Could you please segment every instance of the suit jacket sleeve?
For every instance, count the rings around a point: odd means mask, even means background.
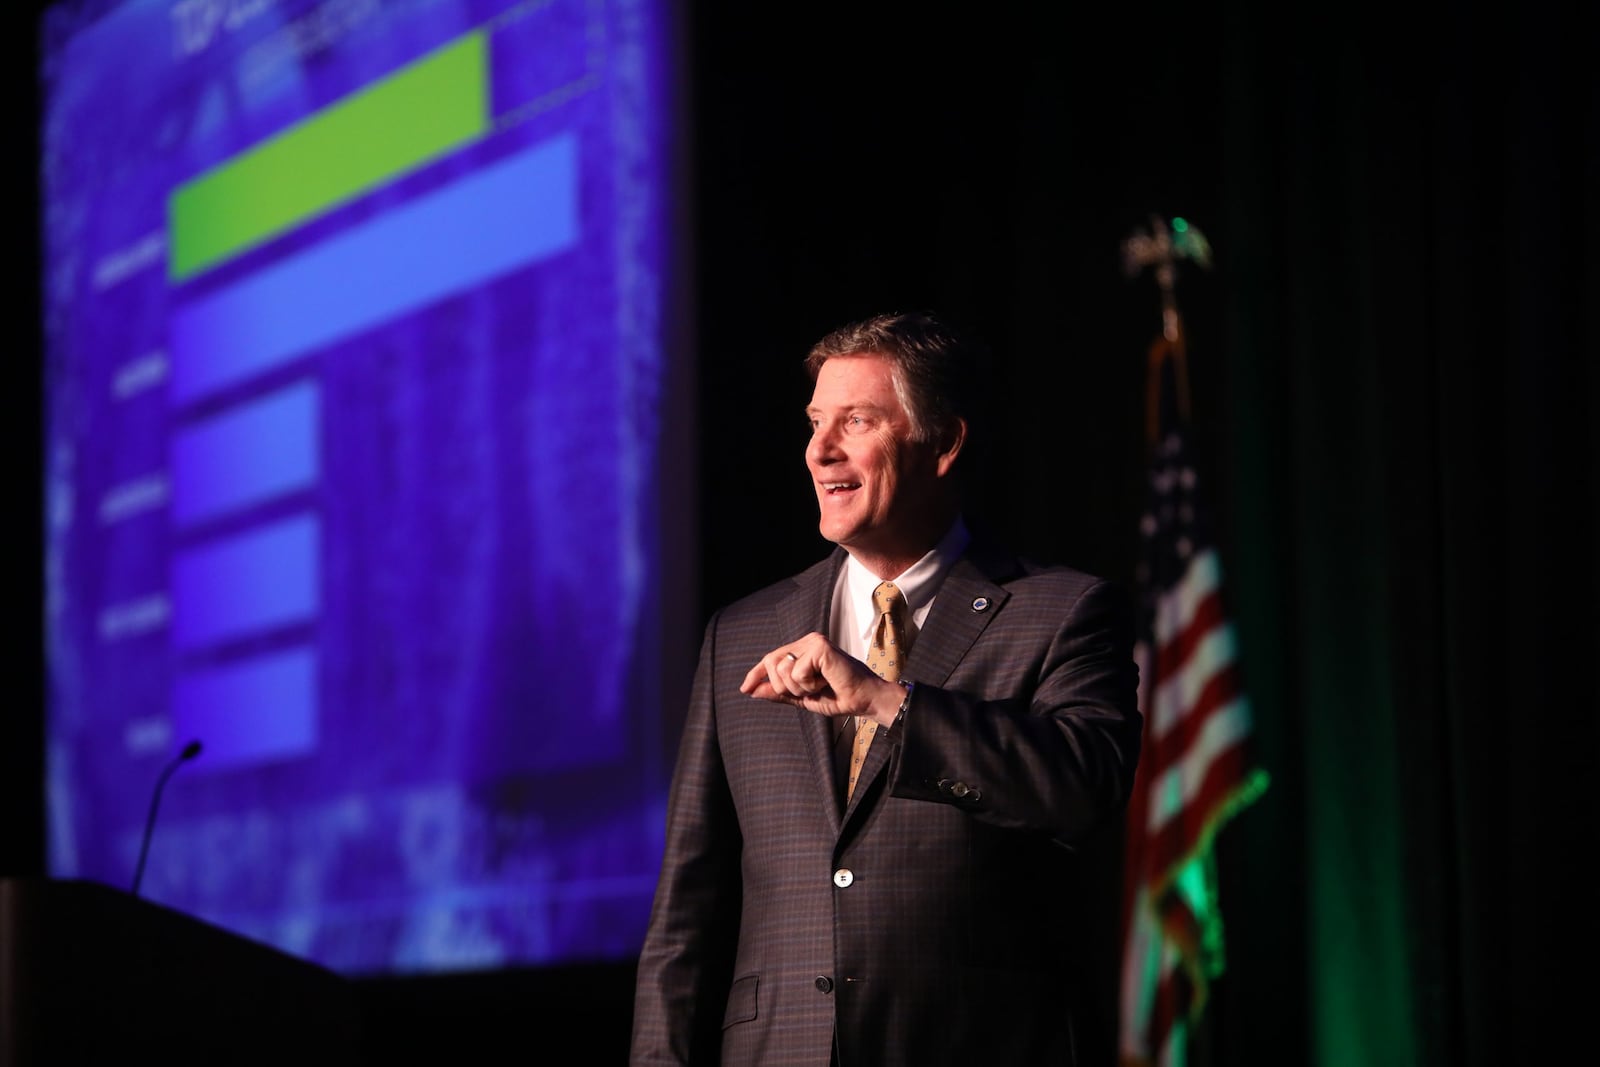
[[[663,863],[637,976],[630,1064],[712,1064],[718,1061],[723,1008],[726,1002],[741,909],[739,870],[742,842],[717,740],[712,680],[718,615],[707,625],[671,789]]]
[[[1020,589],[1002,613],[1053,621],[1029,628],[1023,639],[1014,627],[1000,627],[1012,636],[989,633],[973,648],[986,674],[1024,672],[1021,681],[995,686],[989,691],[1014,694],[990,700],[975,694],[984,688],[952,682],[948,688],[918,685],[904,719],[892,732],[900,748],[890,788],[894,796],[955,805],[995,826],[1044,832],[1065,845],[1080,839],[1122,808],[1131,792],[1143,724],[1137,708],[1137,670],[1132,657],[1133,617],[1129,600],[1120,586],[1098,579],[1064,598],[1057,587],[1032,596]]]

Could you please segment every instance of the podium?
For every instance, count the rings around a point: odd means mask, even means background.
[[[359,1007],[351,983],[331,971],[174,910],[99,883],[72,880],[0,879],[0,1067],[113,1062],[124,1058],[168,1064],[357,1064],[362,1060]]]

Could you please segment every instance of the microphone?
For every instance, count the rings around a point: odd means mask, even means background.
[[[141,844],[136,870],[132,884],[131,893],[134,897],[138,895],[161,795],[167,781],[180,765],[198,756],[202,750],[201,741],[192,739],[165,767],[158,779],[153,793]]]

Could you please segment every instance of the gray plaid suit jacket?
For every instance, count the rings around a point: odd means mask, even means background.
[[[877,735],[849,806],[834,776],[830,722],[822,716],[740,694],[743,675],[770,649],[815,630],[824,632],[843,552],[719,612],[708,624],[672,787],[663,868],[638,969],[631,1063],[881,1067],[959,1064],[966,1066],[1073,1064],[1080,880],[1071,846],[1122,810],[1131,789],[1140,741],[1130,604],[1117,586],[1067,568],[1043,569],[973,547],[948,573],[912,649],[904,676],[918,685],[902,723]]]

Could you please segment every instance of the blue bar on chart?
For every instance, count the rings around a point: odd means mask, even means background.
[[[176,738],[201,740],[205,754],[200,766],[207,771],[218,771],[274,759],[282,759],[309,754],[317,744],[317,659],[312,649],[301,647],[186,675],[176,682],[173,692],[173,717]]]
[[[171,449],[172,507],[174,520],[180,526],[208,520],[314,486],[320,474],[320,386],[306,380],[183,428],[175,434]]]
[[[314,516],[301,515],[190,549],[174,561],[171,580],[173,644],[181,650],[189,650],[258,634],[262,631],[312,620],[320,608],[320,521]]]
[[[577,136],[565,134],[518,153],[403,206],[379,215],[179,309],[169,324],[173,401],[186,403],[275,368],[314,351],[558,253],[576,244],[579,236]]]

